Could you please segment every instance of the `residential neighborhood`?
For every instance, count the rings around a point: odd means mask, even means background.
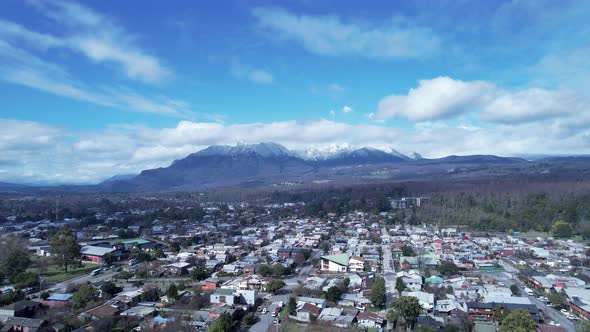
[[[4,239],[22,237],[30,263],[26,269],[2,283],[1,331],[178,331],[208,331],[227,323],[237,330],[263,331],[280,330],[338,330],[390,331],[401,327],[434,331],[501,331],[502,318],[513,312],[525,312],[538,331],[574,331],[590,318],[590,271],[587,267],[589,246],[578,242],[547,237],[527,237],[519,233],[482,233],[456,227],[439,227],[432,225],[403,225],[391,221],[398,212],[397,203],[392,201],[393,211],[375,214],[357,211],[338,217],[332,214],[316,218],[273,218],[277,211],[295,207],[298,203],[261,206],[202,205],[199,220],[162,218],[119,226],[131,217],[148,215],[149,211],[135,210],[108,215],[96,213],[93,225],[80,220],[7,222],[0,226]],[[71,258],[70,272],[50,273],[62,253],[62,247],[51,240],[62,232],[75,240],[76,256]],[[32,277],[33,282],[17,282],[22,275]]]

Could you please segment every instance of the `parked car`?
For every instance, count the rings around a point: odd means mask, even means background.
[[[561,313],[565,314],[563,315],[568,315],[569,313],[569,311],[565,309],[561,309],[561,311],[560,309]]]

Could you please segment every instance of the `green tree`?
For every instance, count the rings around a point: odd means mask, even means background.
[[[103,257],[103,261],[102,259],[103,264],[107,266],[111,266],[112,265],[114,261],[114,257],[113,257],[112,253],[106,253]]]
[[[197,259],[195,262],[195,266],[192,272],[192,279],[200,281],[206,279],[210,276],[210,273],[206,266],[206,263],[204,259]]]
[[[417,319],[421,312],[421,308],[418,299],[414,297],[401,296],[396,299],[393,303],[391,308],[387,314],[387,319],[391,322],[403,325],[410,329],[412,329],[417,320]]]
[[[31,264],[31,260],[26,245],[26,241],[14,235],[10,235],[0,240],[0,263],[0,280],[2,280],[6,277],[10,279],[14,276],[26,270]]]
[[[343,280],[342,284],[343,288],[343,291],[347,291],[350,284],[350,279],[349,277],[345,277]]]
[[[248,327],[253,325],[257,322],[257,318],[253,312],[250,312],[243,316],[241,323],[242,327]]]
[[[561,220],[557,220],[552,226],[552,232],[554,237],[559,238],[568,238],[572,236],[572,230],[571,226],[567,223]]]
[[[12,277],[11,280],[15,285],[18,288],[26,288],[36,286],[40,285],[39,284],[39,276],[37,273],[33,272],[22,272]]]
[[[512,284],[510,287],[510,289],[513,295],[516,296],[520,296],[521,292],[519,287],[515,284]]]
[[[176,283],[172,283],[168,288],[166,292],[168,299],[176,299],[176,298],[178,295],[178,290],[176,285],[174,284]]]
[[[294,315],[296,314],[297,304],[295,297],[290,297],[288,304],[288,311],[290,315]]]
[[[505,317],[500,328],[500,332],[532,332],[536,331],[536,325],[530,314],[527,310],[519,309],[511,312]]]
[[[277,263],[273,265],[272,270],[272,275],[275,277],[279,277],[288,274],[288,270],[284,265],[280,263]]]
[[[286,285],[284,281],[279,279],[273,279],[269,281],[266,286],[266,289],[268,292],[275,293]]]
[[[456,274],[459,270],[457,266],[452,262],[444,260],[438,265],[437,269],[440,273],[446,276],[450,276]]]
[[[258,267],[257,272],[257,273],[263,276],[268,276],[272,275],[272,269],[266,264],[262,264]]]
[[[385,305],[385,298],[386,294],[385,285],[385,280],[382,278],[377,277],[374,281],[371,287],[371,302],[375,307],[379,308],[383,308]]]
[[[117,286],[114,282],[110,281],[107,281],[100,286],[100,289],[104,297],[104,294],[107,294],[112,297],[113,296],[122,290],[121,289],[121,288]]]
[[[46,300],[50,297],[50,293],[48,291],[44,291],[40,293],[40,298],[44,300]]]
[[[416,254],[413,248],[406,244],[407,245],[405,245],[401,247],[403,257],[404,256],[415,256]]]
[[[97,294],[95,287],[87,284],[88,285],[83,285],[73,294],[72,301],[74,308],[81,308],[85,307],[88,303],[94,299]]]
[[[219,318],[210,325],[207,330],[209,332],[232,332],[234,327],[234,323],[231,317],[228,313],[224,313],[219,316]]]
[[[72,264],[80,259],[80,248],[75,235],[70,227],[67,224],[51,236],[50,243],[52,257],[54,257],[59,266],[64,267],[65,271],[68,272],[68,266]]]
[[[342,290],[337,286],[333,286],[329,288],[326,293],[326,299],[330,301],[337,301],[341,298],[342,294]]]
[[[402,291],[405,290],[405,286],[401,277],[397,277],[396,280],[395,288],[397,291],[399,296],[400,294],[401,296]]]

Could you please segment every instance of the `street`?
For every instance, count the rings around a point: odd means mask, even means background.
[[[560,324],[564,328],[568,331],[576,331],[575,326],[573,322],[565,317],[562,313],[547,305],[543,302],[538,300],[533,296],[529,296],[525,294],[524,289],[524,284],[519,280],[512,275],[515,275],[508,272],[490,272],[483,274],[493,279],[504,283],[509,288],[512,284],[516,284],[519,288],[524,297],[528,297],[531,301],[531,303],[535,304],[544,314],[548,319],[546,320],[552,320]]]

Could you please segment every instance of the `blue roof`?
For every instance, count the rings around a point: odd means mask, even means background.
[[[69,301],[73,296],[72,294],[62,293],[53,293],[48,299],[48,300],[53,301]]]

